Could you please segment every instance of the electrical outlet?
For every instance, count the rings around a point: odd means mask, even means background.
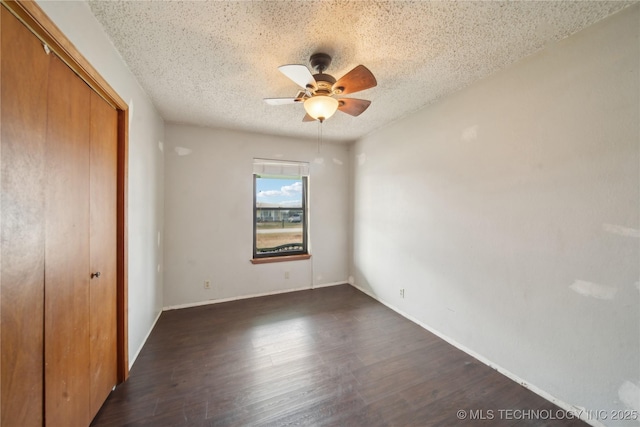
[[[400,290],[400,294],[401,298],[404,298],[405,296],[405,289],[403,288],[401,289]]]
[[[211,289],[211,284],[210,280],[206,280],[205,282],[204,280],[204,289]]]
[[[289,279],[290,277],[290,273],[289,271],[285,271],[284,276],[285,279]]]

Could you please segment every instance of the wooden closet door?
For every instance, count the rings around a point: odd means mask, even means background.
[[[45,338],[44,342],[45,376],[45,421],[47,426],[86,427],[91,423],[90,403],[89,294],[90,279],[89,246],[89,190],[91,89],[60,60],[53,55],[49,73],[46,187],[45,289]]]
[[[91,95],[90,208],[91,232],[90,237],[90,253],[91,271],[100,275],[91,279],[90,290],[90,337],[91,381],[91,419],[96,414],[117,381],[117,267],[116,262],[117,240],[117,112],[93,91]]]
[[[0,341],[2,350],[0,368],[0,425],[27,427],[34,426],[88,426],[117,381],[117,225],[118,113],[93,91],[53,53],[47,55],[41,42],[1,4],[0,6],[0,198],[0,280]],[[100,271],[100,276],[91,281],[91,271]]]
[[[50,58],[37,38],[8,11],[0,5],[1,52],[0,73],[1,77],[0,120],[2,124],[0,137],[1,169],[1,269],[0,307],[1,319],[1,406],[0,426],[42,426],[43,386],[43,373],[44,231],[45,196],[43,191],[45,164],[45,143],[47,119],[47,77]]]

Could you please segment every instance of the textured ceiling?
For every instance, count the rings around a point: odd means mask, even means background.
[[[379,86],[347,96],[371,100],[372,104],[360,117],[354,117],[338,112],[323,124],[323,138],[341,141],[354,140],[543,48],[550,43],[566,37],[630,4],[618,1],[453,2],[449,1],[90,1],[88,5],[166,121],[236,129],[270,134],[315,137],[319,131],[316,123],[303,123],[304,110],[301,104],[268,106],[262,98],[295,96],[299,87],[276,69],[283,64],[307,64],[311,53],[324,52],[333,56],[333,62],[326,72],[338,78],[360,63],[366,65],[377,78]]]

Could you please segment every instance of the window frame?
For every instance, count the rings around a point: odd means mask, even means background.
[[[263,174],[253,173],[253,254],[252,263],[257,264],[270,262],[285,261],[301,259],[310,259],[308,248],[308,177],[305,175],[297,177],[290,176],[290,179],[299,179],[302,183],[302,193],[301,208],[282,207],[262,208],[257,208],[257,178],[277,179],[282,177],[271,176],[268,174]],[[258,209],[266,209],[279,211],[298,210],[302,210],[302,216],[301,220],[302,230],[302,250],[261,253],[257,252],[257,227]]]

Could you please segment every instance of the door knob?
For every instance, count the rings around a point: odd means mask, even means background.
[[[92,280],[94,278],[99,278],[101,274],[99,271],[98,272],[92,273],[91,272],[91,276]]]

